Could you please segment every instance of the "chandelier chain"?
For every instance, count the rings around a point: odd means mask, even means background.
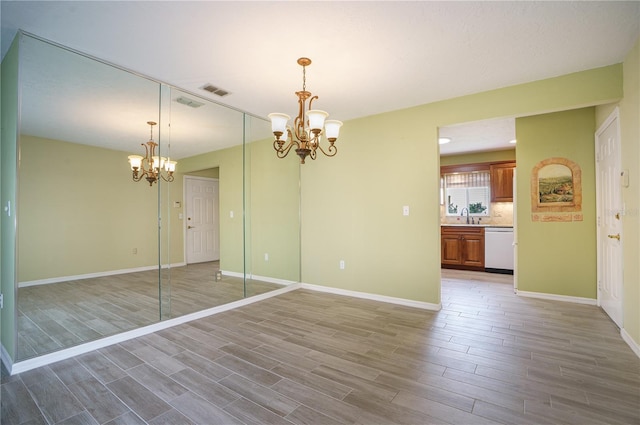
[[[306,66],[303,66],[303,91],[306,91]]]

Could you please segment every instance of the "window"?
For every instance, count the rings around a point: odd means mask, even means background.
[[[480,171],[478,172],[472,172],[445,174],[443,176],[443,180],[445,199],[445,212],[447,216],[451,216],[466,215],[467,213],[471,216],[489,216],[490,194],[490,175],[488,171]]]

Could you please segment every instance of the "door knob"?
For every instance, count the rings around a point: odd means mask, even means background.
[[[614,239],[618,239],[616,240],[620,241],[620,234],[618,233],[619,234],[612,235],[608,235],[608,238]]]

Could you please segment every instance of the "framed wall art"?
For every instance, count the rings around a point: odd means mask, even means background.
[[[582,195],[581,170],[578,164],[566,158],[556,158],[543,159],[533,167],[531,178],[531,192],[532,220],[546,222],[570,222],[583,220],[582,207]]]

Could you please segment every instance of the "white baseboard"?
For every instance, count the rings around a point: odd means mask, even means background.
[[[290,285],[298,283],[297,281],[291,281],[282,279],[256,275],[251,275],[251,277],[249,278],[256,280],[264,282],[272,283],[280,285]]]
[[[244,277],[244,273],[240,272],[235,272],[223,270],[220,270],[223,276],[237,277],[240,278]]]
[[[630,347],[635,354],[640,358],[640,345],[627,333],[625,329],[621,329],[620,333],[622,338]]]
[[[34,358],[14,363],[7,368],[12,375],[20,373],[63,360],[98,349],[155,332],[174,326],[202,318],[247,305],[291,291],[299,288],[299,285],[290,285],[285,287],[247,298],[219,306],[164,321],[83,344]],[[5,365],[11,364],[10,356],[6,355],[7,361],[5,362],[5,352],[3,346],[2,359]]]
[[[525,297],[557,301],[576,303],[580,304],[593,305],[595,306],[597,304],[597,300],[595,299],[579,297],[561,295],[544,293],[532,292],[518,290],[517,295]]]
[[[248,274],[246,278],[265,282],[272,283],[282,285],[289,285],[296,284],[299,282],[264,276]],[[244,274],[239,272],[234,272],[221,270],[222,274],[227,276],[234,277],[243,278]]]
[[[19,282],[18,287],[20,288],[39,285],[57,283],[93,278],[139,272],[155,270],[159,267],[156,265],[149,266],[145,266],[133,268],[115,270],[100,272],[69,276],[56,277],[23,282]],[[176,263],[162,265],[163,269],[174,267],[179,267],[186,266],[186,262],[182,262]]]
[[[381,295],[342,289],[323,286],[305,283],[301,283],[300,286],[305,289],[322,292],[371,300],[388,303],[423,309],[428,310],[437,311],[441,310],[441,303],[436,304],[412,300]]]

